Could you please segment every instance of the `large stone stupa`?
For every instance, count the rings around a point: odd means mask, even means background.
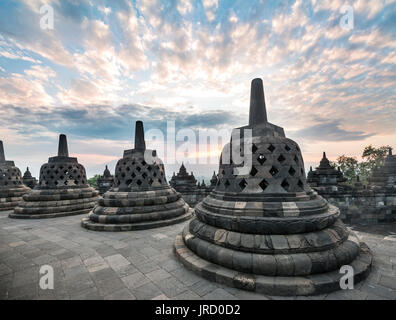
[[[90,230],[103,231],[125,231],[154,228],[178,223],[189,219],[192,214],[192,210],[181,197],[167,182],[163,163],[154,150],[146,149],[143,125],[142,121],[137,121],[135,131],[135,149],[125,150],[123,157],[116,163],[114,186],[103,195],[96,206],[82,222],[82,226]]]
[[[87,181],[85,169],[82,165],[78,163],[77,158],[69,156],[66,136],[62,134],[59,137],[58,156],[50,157],[47,163],[42,165],[40,171],[39,184],[27,194],[23,195],[23,200],[15,207],[14,212],[9,214],[10,218],[49,218],[58,217],[88,213],[94,206],[98,198],[98,192],[89,186]]]
[[[14,161],[8,161],[5,159],[5,155],[2,141],[0,141],[0,211],[4,211],[11,210],[22,200],[23,195],[30,191],[30,188],[26,187],[23,183],[20,169],[15,166]]]
[[[237,142],[234,135],[230,143],[223,148],[219,168],[219,181],[213,192],[195,207],[195,216],[175,240],[175,254],[185,266],[207,279],[238,288],[273,295],[312,295],[340,289],[340,266],[349,265],[353,267],[355,283],[366,277],[369,272],[372,260],[372,253],[339,219],[339,209],[329,203],[308,186],[306,181],[303,160],[300,149],[296,142],[285,137],[283,128],[267,122],[262,79],[253,79],[251,89],[249,125],[235,129],[240,133],[244,133],[242,129],[252,129],[252,138],[239,139],[242,151],[247,143],[252,157],[252,164],[248,160],[248,152],[244,153],[245,164],[250,168],[247,174],[238,174],[237,168],[242,166],[224,158]]]

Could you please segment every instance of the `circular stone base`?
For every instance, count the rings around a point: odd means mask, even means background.
[[[8,211],[14,209],[22,199],[22,197],[19,201],[13,202],[1,202],[0,205],[0,212],[4,211]]]
[[[340,274],[338,270],[330,272],[301,277],[302,276],[290,277],[276,277],[248,274],[243,273],[214,264],[203,259],[198,256],[185,245],[181,233],[176,238],[174,245],[174,251],[177,258],[182,262],[184,266],[208,280],[240,289],[257,292],[268,295],[283,296],[301,296],[322,294],[340,290],[340,278],[345,274]],[[353,268],[354,272],[354,284],[366,278],[370,271],[372,260],[372,253],[365,243],[361,243],[360,252],[359,256],[350,264]]]
[[[192,217],[193,209],[190,208],[186,213],[180,216],[170,219],[136,223],[130,224],[106,224],[93,222],[87,217],[82,219],[81,226],[89,230],[98,231],[123,231],[142,230],[154,228],[162,227],[179,223],[187,220]]]
[[[52,218],[70,216],[85,214],[89,213],[92,209],[93,208],[89,208],[87,209],[79,210],[67,212],[50,213],[46,214],[16,214],[12,211],[9,215],[9,218],[24,219],[39,219]]]

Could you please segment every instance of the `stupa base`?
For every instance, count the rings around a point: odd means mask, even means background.
[[[147,221],[134,223],[116,224],[107,224],[94,222],[89,219],[89,217],[83,218],[81,222],[81,226],[89,230],[98,231],[109,231],[114,232],[123,231],[142,230],[163,227],[171,225],[180,223],[190,219],[193,213],[193,209],[190,208],[185,214],[170,219],[151,221]]]
[[[70,216],[86,214],[90,212],[93,208],[90,208],[86,209],[78,210],[66,212],[47,213],[43,214],[17,214],[13,212],[9,214],[9,218],[22,219],[38,219],[53,218]]]
[[[12,200],[5,200],[0,198],[0,212],[7,211],[14,209],[18,204],[21,200],[22,202],[22,197]]]
[[[322,294],[340,290],[340,278],[345,274],[340,274],[338,270],[330,272],[310,275],[306,276],[285,277],[277,276],[276,277],[248,274],[226,268],[222,266],[212,263],[201,258],[192,251],[185,245],[181,232],[176,238],[174,245],[174,251],[177,258],[185,267],[208,280],[236,288],[268,295],[281,296],[302,296]],[[355,284],[365,279],[368,275],[370,271],[373,257],[371,252],[365,243],[361,243],[358,257],[350,264],[354,271],[354,282]]]

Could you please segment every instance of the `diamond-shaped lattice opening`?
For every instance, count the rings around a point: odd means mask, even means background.
[[[295,176],[294,175],[296,172],[294,168],[292,167],[290,167],[290,169],[288,171],[291,176]]]
[[[159,178],[158,181],[161,185],[162,181],[161,178],[160,180]]]
[[[135,172],[134,174],[133,172],[131,176],[133,177],[131,178],[133,178],[137,177],[136,176]]]
[[[252,147],[252,153],[254,153],[259,149],[257,147],[253,142]]]
[[[136,166],[136,170],[140,172],[141,170],[142,169],[138,166],[137,168]]]
[[[297,152],[298,151],[300,151],[300,149],[298,145],[296,145]]]
[[[275,149],[275,145],[274,147],[271,143],[270,145],[267,149],[272,153]]]
[[[266,180],[264,178],[259,184],[259,185],[262,189],[264,192],[265,190],[268,186],[268,184]]]
[[[301,189],[303,189],[303,185],[304,186],[302,181],[300,179],[297,184]]]
[[[281,184],[282,188],[286,190],[287,192],[288,190],[290,185],[289,184],[285,178]]]
[[[259,165],[263,165],[266,160],[267,160],[263,154],[260,154],[257,159],[257,161],[261,164]]]
[[[279,171],[276,167],[272,166],[272,167],[269,171],[272,176],[276,175]]]
[[[141,163],[144,167],[147,163],[143,160]]]
[[[286,151],[290,151],[292,149],[287,145],[285,145],[285,149]]]
[[[156,171],[155,173],[154,171],[153,176],[156,177],[157,175]]]
[[[258,170],[253,166],[250,172],[250,174],[251,176],[255,176],[257,174]]]
[[[247,184],[246,180],[244,179],[242,179],[239,183],[240,188],[241,186],[241,190],[244,190]]]
[[[297,164],[298,162],[298,158],[296,154],[294,157],[294,160]]]
[[[282,154],[276,159],[281,163],[284,162],[286,159]]]
[[[149,165],[147,168],[148,171],[151,171],[152,169],[151,165],[150,167]]]
[[[142,183],[142,181],[138,179],[136,183],[138,183],[136,184],[140,186]]]
[[[153,182],[153,179],[150,178],[148,181],[149,185],[151,186]]]
[[[227,189],[230,185],[230,184],[229,180],[226,180],[224,184]]]

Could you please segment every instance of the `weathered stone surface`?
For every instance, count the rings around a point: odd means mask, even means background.
[[[177,238],[175,243],[176,255],[186,267],[190,268],[209,280],[219,282],[239,288],[278,295],[306,295],[339,290],[339,268],[347,264],[356,266],[355,281],[360,281],[367,275],[371,265],[371,251],[361,250],[361,244],[339,219],[339,209],[331,205],[314,191],[307,184],[301,151],[297,143],[285,137],[283,129],[268,122],[266,114],[262,83],[260,79],[254,79],[252,83],[249,125],[235,129],[231,142],[224,147],[221,155],[218,176],[219,180],[213,192],[195,207],[196,216]],[[229,158],[234,153],[233,146],[240,151],[243,164]],[[320,168],[327,168],[328,161],[324,155]],[[240,171],[243,165],[249,167],[244,172]],[[252,133],[251,138],[247,133],[246,128]],[[203,261],[209,262],[206,266],[202,266]],[[335,178],[340,176],[335,169]],[[195,264],[202,264],[199,268]]]
[[[155,150],[146,149],[144,137],[143,125],[142,121],[136,121],[135,148],[130,150],[124,150],[124,156],[117,163],[113,185],[99,200],[97,205],[82,222],[82,226],[88,229],[98,231],[120,231],[139,230],[175,224],[190,218],[192,214],[192,210],[181,197],[182,196],[167,184],[164,165],[157,155]]]

